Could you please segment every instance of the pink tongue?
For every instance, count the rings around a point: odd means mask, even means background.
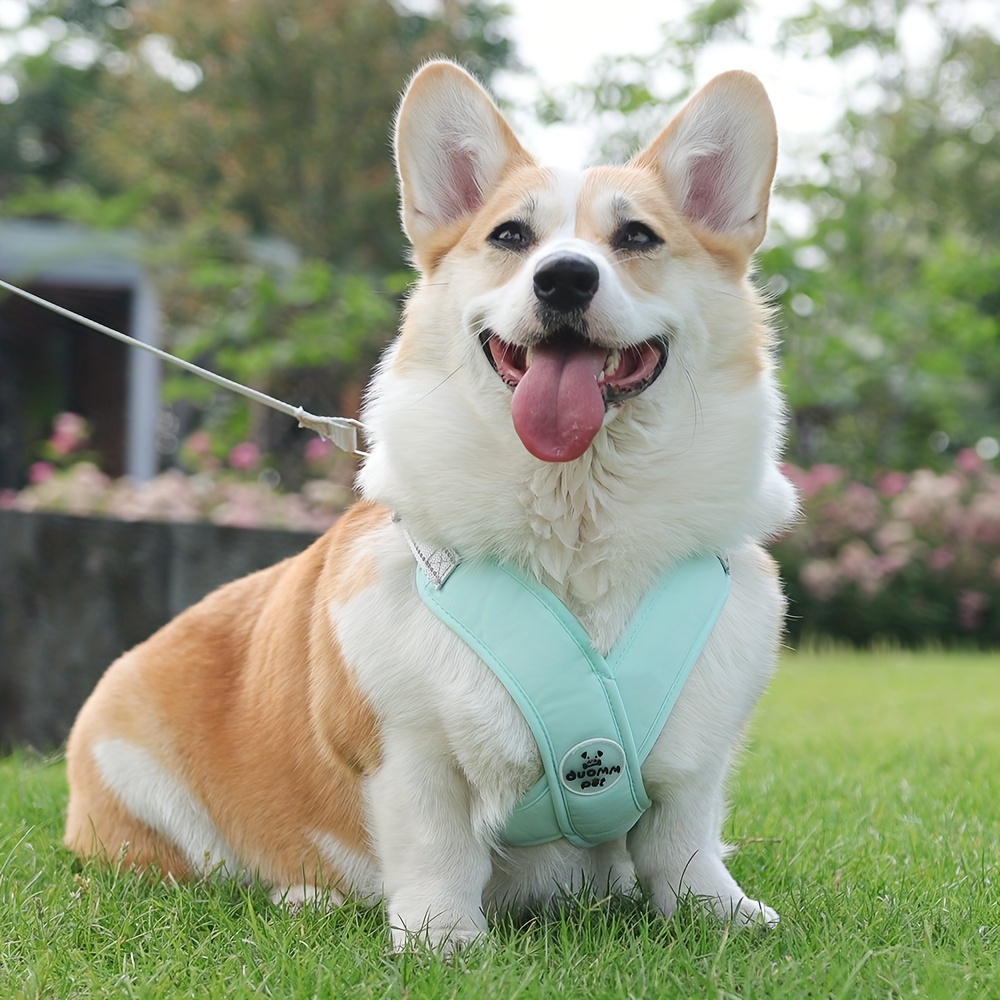
[[[514,427],[525,448],[536,457],[548,462],[566,462],[578,458],[587,450],[601,426],[605,411],[603,395],[597,380],[607,358],[607,348],[556,342],[537,347],[531,364],[515,389],[511,406]]]

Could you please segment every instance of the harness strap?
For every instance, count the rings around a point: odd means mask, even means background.
[[[703,557],[686,561],[666,574],[644,598],[625,633],[606,659],[596,650],[580,624],[550,590],[511,566],[492,562],[458,563],[441,585],[418,566],[415,577],[419,593],[430,609],[484,659],[509,691],[537,740],[544,774],[524,796],[504,829],[503,840],[512,845],[531,846],[563,837],[583,848],[616,839],[631,829],[650,803],[643,786],[640,767],[655,741],[715,623],[728,593],[728,572],[718,557]]]

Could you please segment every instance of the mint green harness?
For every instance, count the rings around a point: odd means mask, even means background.
[[[506,844],[527,847],[562,838],[585,848],[619,838],[632,828],[650,803],[643,786],[640,770],[717,620],[729,591],[728,569],[717,557],[698,557],[672,568],[645,596],[623,635],[606,658],[596,650],[581,625],[549,590],[512,567],[492,562],[459,563],[439,585],[418,565],[416,579],[419,592],[431,610],[481,656],[507,688],[525,718],[537,742],[545,774],[525,793],[502,833]]]

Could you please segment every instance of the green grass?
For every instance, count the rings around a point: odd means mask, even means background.
[[[299,916],[269,905],[262,891],[210,883],[183,887],[75,865],[59,843],[66,780],[61,765],[24,759],[0,762],[0,997],[272,997],[534,998],[786,997],[791,998],[1000,998],[1000,661],[994,656],[829,653],[789,655],[757,715],[748,752],[733,785],[728,837],[740,845],[730,865],[744,888],[778,908],[783,922],[772,934],[730,932],[687,907],[668,923],[626,904],[574,908],[524,927],[499,926],[487,946],[459,955],[451,965],[421,956],[392,957],[386,953],[387,932],[381,913],[349,906],[331,914],[308,910]]]

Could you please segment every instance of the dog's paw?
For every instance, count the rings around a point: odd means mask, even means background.
[[[725,901],[720,900],[721,907],[720,916],[731,921],[735,926],[740,927],[768,931],[773,929],[778,925],[780,918],[777,912],[762,902],[755,900],[742,898],[737,901],[730,901],[727,906]]]
[[[426,923],[416,931],[403,926],[395,926],[391,927],[392,947],[395,953],[414,952],[430,954],[447,959],[457,952],[484,940],[486,936],[485,931],[472,920],[465,918],[450,922],[438,919]]]

